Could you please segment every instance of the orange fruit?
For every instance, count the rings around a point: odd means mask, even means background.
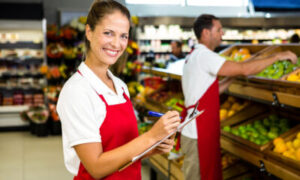
[[[300,161],[300,148],[298,148],[296,152],[296,159]]]
[[[273,140],[273,144],[276,146],[282,143],[284,143],[284,140],[282,138],[278,137]]]
[[[276,148],[275,146],[274,152],[282,153],[286,151],[287,149],[286,145],[284,143],[281,143],[277,144]]]
[[[297,139],[300,139],[300,132],[298,132],[297,135]]]

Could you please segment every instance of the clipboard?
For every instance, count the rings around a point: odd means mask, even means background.
[[[178,126],[176,130],[172,132],[159,141],[154,144],[150,147],[140,154],[134,157],[133,157],[131,161],[127,163],[118,170],[121,171],[135,162],[141,158],[149,152],[155,148],[160,144],[173,135],[177,133],[175,132],[180,132],[184,126],[185,126],[193,120],[197,118],[199,116],[205,111],[203,110],[199,111],[197,110],[198,104],[199,103],[197,103],[194,108],[192,112],[188,117],[188,119],[187,119]]]

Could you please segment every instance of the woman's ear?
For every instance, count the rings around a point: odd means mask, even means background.
[[[85,34],[88,41],[92,40],[91,39],[92,33],[92,31],[89,25],[87,24],[85,27]]]

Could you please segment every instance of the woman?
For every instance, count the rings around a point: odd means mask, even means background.
[[[86,60],[80,64],[77,72],[66,82],[62,90],[58,101],[57,110],[61,119],[62,124],[64,156],[65,164],[68,170],[75,175],[74,179],[131,179],[141,179],[141,165],[139,161],[131,165],[122,171],[116,171],[130,161],[135,156],[141,153],[163,137],[176,129],[180,121],[179,114],[174,111],[168,112],[163,116],[154,124],[153,128],[143,135],[138,136],[137,125],[133,110],[132,105],[128,97],[128,90],[125,84],[108,70],[109,66],[114,64],[124,51],[127,45],[130,25],[130,15],[128,10],[120,4],[111,0],[106,0],[102,1],[95,1],[92,5],[87,18],[86,33]],[[148,154],[147,156],[157,153],[164,153],[169,152],[172,148],[174,143],[174,139],[168,139],[157,148]]]

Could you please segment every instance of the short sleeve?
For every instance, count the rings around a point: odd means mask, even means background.
[[[89,97],[87,93],[80,92],[78,89],[74,90],[70,94],[70,90],[62,91],[58,100],[57,111],[61,119],[63,135],[66,137],[67,143],[70,147],[80,144],[92,142],[101,142],[101,139],[99,131],[99,124],[96,119],[92,102]],[[105,105],[96,108],[103,108],[103,111],[105,111]]]
[[[217,76],[218,73],[220,69],[226,60],[226,59],[222,57],[216,53],[207,51],[202,54],[203,57],[200,59],[204,60],[200,63],[203,63],[203,67],[206,71],[212,75]]]

